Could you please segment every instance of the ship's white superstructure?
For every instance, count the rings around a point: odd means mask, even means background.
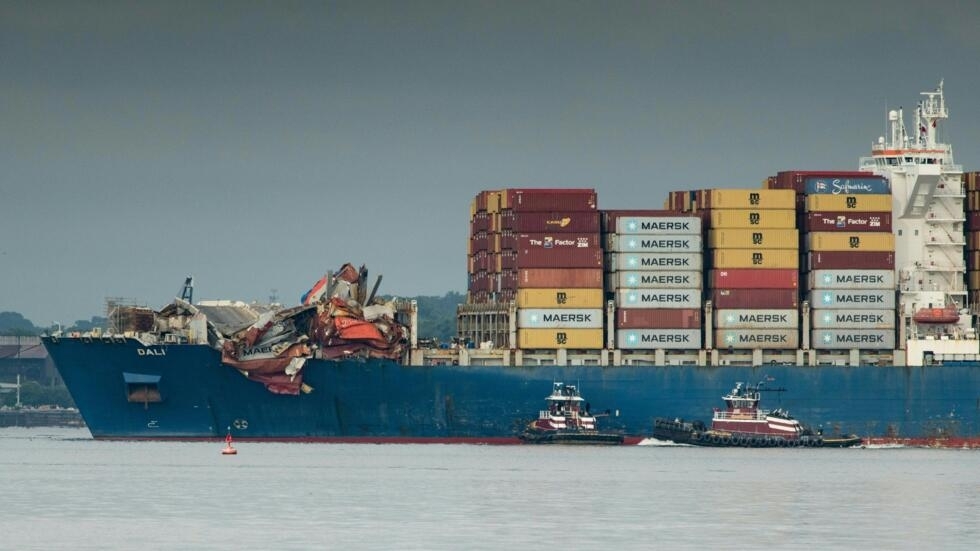
[[[939,132],[949,115],[941,81],[936,90],[922,93],[923,98],[915,109],[914,125],[911,129],[905,125],[903,109],[888,111],[888,135],[880,137],[872,146],[872,157],[861,158],[861,169],[888,177],[892,191],[895,243],[896,278],[899,292],[899,314],[904,320],[909,364],[915,364],[917,359],[930,354],[977,354],[978,346],[967,304],[964,216],[965,192],[962,181],[962,167],[954,163],[952,145],[938,141]]]

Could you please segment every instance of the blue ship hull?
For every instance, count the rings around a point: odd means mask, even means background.
[[[460,442],[517,443],[526,424],[537,416],[555,380],[577,385],[594,412],[610,410],[610,416],[602,418],[601,431],[621,431],[633,441],[652,435],[655,417],[710,418],[712,409],[735,381],[766,381],[787,391],[764,396],[763,407],[787,409],[804,423],[828,433],[853,433],[863,436],[898,436],[918,438],[943,436],[980,437],[980,365],[929,367],[728,367],[672,366],[667,367],[525,366],[406,366],[386,360],[351,361],[310,360],[303,369],[304,383],[313,389],[297,396],[273,394],[235,369],[221,364],[219,352],[205,345],[157,345],[147,348],[134,339],[109,340],[73,338],[44,340],[46,346],[93,436],[98,439],[217,439],[230,431],[235,439],[390,442]],[[151,381],[159,400],[132,401],[131,386]]]

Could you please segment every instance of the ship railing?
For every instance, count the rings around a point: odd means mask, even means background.
[[[714,411],[714,419],[730,420],[728,419],[737,420],[756,420],[765,419],[767,412],[757,410],[754,412],[748,412],[736,413],[725,411]]]

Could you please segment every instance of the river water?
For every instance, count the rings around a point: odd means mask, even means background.
[[[237,443],[238,455],[221,455],[222,443],[138,442],[96,442],[85,429],[0,428],[0,548],[13,550],[246,549],[572,549],[825,549],[975,549],[980,538],[980,451],[906,449],[714,449],[669,445],[594,447]]]

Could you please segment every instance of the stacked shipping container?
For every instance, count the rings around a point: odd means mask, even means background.
[[[523,349],[597,349],[603,347],[603,327],[602,248],[595,190],[589,189],[511,189],[481,192],[474,201],[471,244],[470,301],[478,303],[515,301],[517,309],[517,346]],[[481,198],[484,194],[487,223],[481,221]],[[487,261],[482,261],[481,248],[485,244]],[[478,231],[487,227],[485,239]]]
[[[616,347],[620,349],[667,349],[696,350],[702,348],[702,286],[703,248],[701,219],[690,214],[653,210],[603,210],[603,239],[606,246],[606,290],[614,300],[616,321]]]
[[[797,349],[799,344],[799,299],[798,292],[799,246],[794,193],[787,190],[749,189],[716,189],[697,192],[695,203],[708,212],[710,221],[707,240],[710,269],[708,279],[708,295],[713,302],[714,346],[718,348],[741,349]]]
[[[891,230],[891,197],[888,182],[882,177],[870,175],[843,177],[838,174],[825,175],[809,173],[802,178],[805,203],[804,249],[806,257],[806,290],[812,313],[811,347],[820,350],[889,350],[895,347],[896,315],[894,257],[895,240]]]
[[[963,174],[963,188],[966,192],[965,215],[966,219],[965,230],[966,237],[965,264],[967,272],[967,285],[969,304],[976,313],[980,304],[980,172],[969,172]]]

